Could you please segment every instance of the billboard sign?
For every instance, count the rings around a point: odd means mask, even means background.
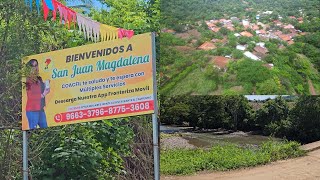
[[[153,43],[154,34],[149,33],[134,36],[130,39],[117,40],[92,44],[25,57],[22,61],[24,66],[30,69],[29,74],[22,78],[22,129],[25,130],[92,121],[154,113],[154,103],[155,61],[153,51],[155,47]]]

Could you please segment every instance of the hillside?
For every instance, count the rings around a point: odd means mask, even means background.
[[[165,95],[194,94],[320,94],[320,80],[319,76],[320,62],[320,48],[318,43],[320,39],[320,19],[315,14],[319,12],[315,6],[316,1],[307,1],[299,0],[291,1],[285,5],[280,5],[274,9],[270,8],[280,1],[276,1],[271,7],[270,0],[258,1],[245,1],[226,4],[224,1],[198,1],[197,6],[194,0],[182,1],[174,1],[170,0],[162,3],[164,7],[162,13],[163,18],[161,38],[161,66],[160,70],[161,86],[161,93]],[[196,6],[193,11],[188,11],[191,6]],[[219,9],[215,6],[224,7]],[[197,14],[195,17],[190,14]]]

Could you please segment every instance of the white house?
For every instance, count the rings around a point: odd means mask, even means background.
[[[234,36],[238,37],[242,36],[238,33],[235,33]]]
[[[246,48],[247,47],[242,45],[238,45],[237,44],[236,49],[244,51]]]
[[[256,45],[261,47],[265,47],[265,43],[263,42],[258,42],[260,43],[256,43]]]
[[[244,54],[245,56],[251,59],[256,61],[260,60],[260,58],[248,51],[247,50]]]
[[[274,11],[266,11],[262,13],[265,14],[271,15],[273,12]]]

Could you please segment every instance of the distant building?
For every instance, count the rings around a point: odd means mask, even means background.
[[[293,43],[295,42],[291,40],[287,42],[289,45],[295,44]]]
[[[272,11],[267,11],[263,12],[263,14],[270,15],[274,12]]]
[[[222,56],[215,56],[212,61],[215,67],[219,68],[218,69],[226,71],[227,65],[229,63],[230,59]]]
[[[262,34],[266,34],[266,31],[264,30],[256,30],[255,32],[257,33],[255,34],[259,34],[257,35]]]
[[[268,69],[272,69],[274,66],[275,65],[271,63],[269,64],[264,64],[262,65],[268,68]]]
[[[284,34],[280,34],[282,35],[278,35],[281,40],[286,41],[290,41],[291,40],[291,36]]]
[[[265,43],[263,42],[258,42],[260,43],[256,43],[256,45],[261,47],[265,47]]]
[[[235,23],[235,22],[238,23],[240,22],[240,19],[237,17],[231,17],[230,20]]]
[[[246,31],[239,33],[243,36],[249,37],[253,37],[253,35],[249,32]]]
[[[285,29],[294,29],[294,26],[290,24],[283,27]]]
[[[203,43],[200,47],[199,45],[198,49],[205,50],[212,50],[217,48],[214,43],[210,42],[207,42]]]
[[[234,36],[238,37],[242,36],[238,33],[235,33]]]
[[[254,24],[255,25],[252,25],[251,29],[254,30],[259,30],[260,29],[258,25]]]
[[[245,28],[249,28],[250,24],[251,23],[247,20],[242,20],[242,24]]]
[[[252,53],[248,51],[247,50],[244,54],[245,56],[253,60],[258,61],[261,59]]]
[[[246,46],[242,45],[238,45],[237,44],[236,49],[243,51],[246,49]]]
[[[220,31],[219,30],[222,28],[216,27],[212,28],[211,30],[216,33]]]
[[[267,48],[259,46],[256,46],[254,49],[254,50],[253,54],[260,58],[265,58],[267,53],[269,52]]]

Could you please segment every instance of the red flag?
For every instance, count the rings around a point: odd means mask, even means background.
[[[43,6],[44,20],[46,21],[48,16],[49,10],[49,9],[46,4],[44,0],[42,0]]]

